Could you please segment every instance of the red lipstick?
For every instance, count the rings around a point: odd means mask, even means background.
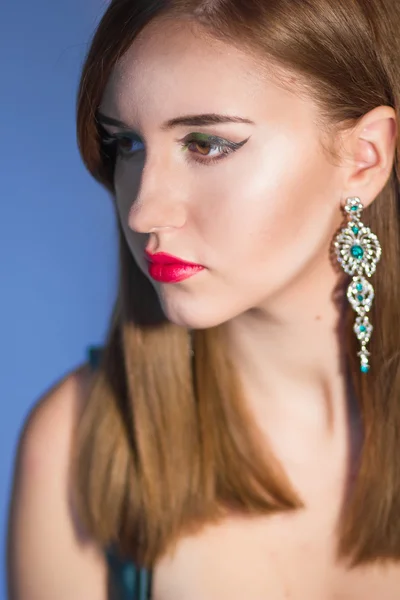
[[[194,275],[204,269],[204,266],[183,260],[170,254],[160,252],[153,254],[145,250],[145,254],[148,261],[148,268],[149,274],[154,280],[165,283],[175,283],[186,279]]]

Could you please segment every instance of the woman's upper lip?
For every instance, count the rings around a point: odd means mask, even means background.
[[[199,264],[187,261],[180,258],[167,253],[162,252],[158,252],[153,254],[145,250],[146,259],[153,263],[163,264],[167,265],[176,264],[180,264],[192,266],[201,266]]]

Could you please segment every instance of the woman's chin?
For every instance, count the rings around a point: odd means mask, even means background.
[[[189,329],[207,329],[221,324],[224,320],[213,319],[211,315],[207,316],[205,315],[203,316],[198,314],[194,315],[190,315],[182,314],[182,312],[172,311],[168,311],[164,309],[167,319],[171,322],[179,326]]]
[[[215,307],[207,307],[200,303],[192,303],[180,302],[172,302],[172,300],[164,297],[161,300],[163,311],[168,320],[176,325],[190,329],[205,329],[217,326],[231,318],[226,313],[222,314],[215,311]]]

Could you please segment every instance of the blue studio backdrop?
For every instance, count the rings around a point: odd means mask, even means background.
[[[6,600],[6,576],[5,572],[7,519],[14,458],[19,435],[28,414],[39,398],[64,375],[86,360],[86,350],[89,345],[102,343],[116,292],[117,253],[115,223],[109,196],[91,178],[81,163],[76,143],[75,122],[75,102],[80,70],[93,32],[106,6],[105,0],[0,0],[0,250],[0,312],[1,326],[0,363],[1,430],[0,441],[0,518],[1,545],[0,600]]]

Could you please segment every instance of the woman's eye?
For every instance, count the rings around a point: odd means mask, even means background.
[[[240,148],[247,142],[249,138],[239,143],[231,142],[215,136],[208,136],[204,134],[191,134],[182,140],[178,140],[187,157],[187,160],[205,164],[213,164],[231,154]],[[109,148],[112,150],[114,157],[129,158],[134,156],[138,153],[144,151],[145,147],[143,141],[136,135],[112,134],[102,131],[102,143],[105,149]]]
[[[226,148],[221,145],[213,144],[209,142],[201,141],[197,141],[193,140],[195,141],[188,142],[186,146],[189,151],[195,153],[199,154],[202,156],[207,156],[214,157],[222,152],[228,153]]]
[[[130,157],[144,149],[144,143],[136,136],[112,134],[105,131],[101,131],[101,143],[106,153],[110,150],[115,159],[116,156],[125,157]]]
[[[115,138],[117,151],[122,155],[130,155],[140,151],[144,149],[143,144],[139,139],[126,136],[119,136]]]
[[[244,145],[247,141],[247,139],[242,142],[238,143],[231,142],[215,136],[204,136],[204,134],[195,134],[183,140],[182,147],[185,152],[190,155],[189,160],[205,164],[212,164],[224,158],[228,155],[234,152]],[[199,139],[197,135],[201,136],[203,139]]]

